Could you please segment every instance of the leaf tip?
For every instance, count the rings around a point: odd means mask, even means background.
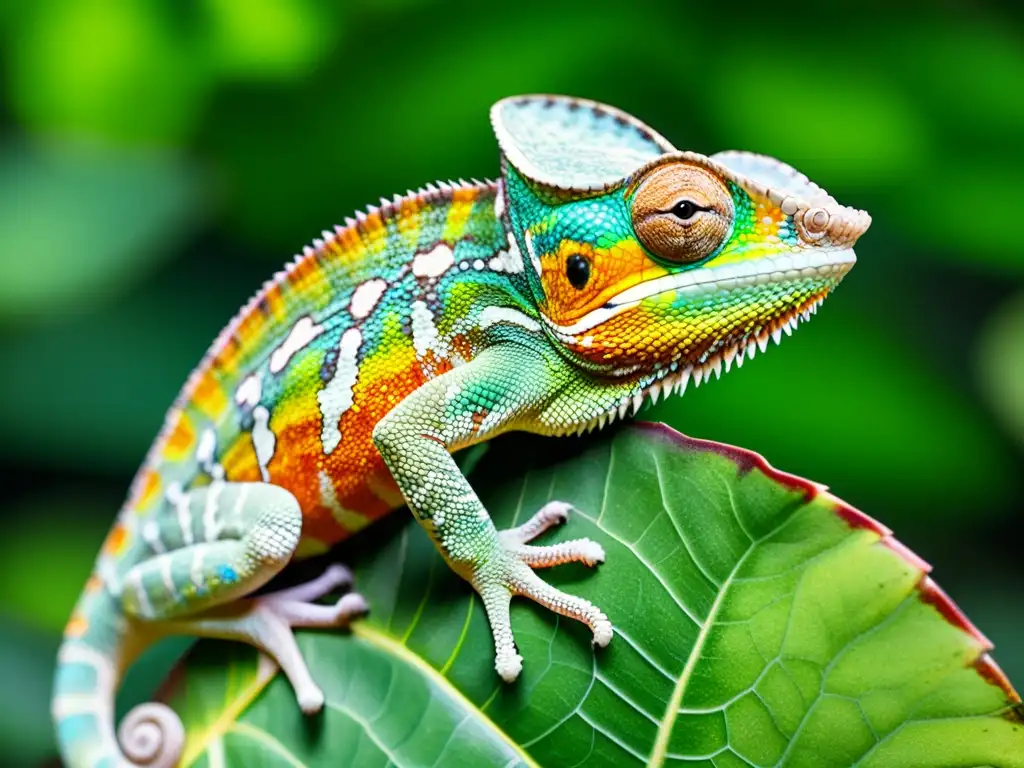
[[[974,668],[987,682],[1000,688],[1005,692],[1008,698],[1014,705],[1006,712],[1006,717],[1016,722],[1024,724],[1024,709],[1021,705],[1022,701],[1020,696],[1013,687],[1006,675],[992,657],[986,651],[973,664]]]

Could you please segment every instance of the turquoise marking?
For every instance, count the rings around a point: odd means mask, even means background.
[[[67,744],[84,741],[89,742],[93,741],[99,730],[99,724],[96,715],[87,713],[82,713],[68,716],[58,722],[57,728],[60,742]]]
[[[223,565],[218,566],[216,571],[218,579],[224,584],[232,584],[238,581],[238,577],[236,571],[229,566]]]
[[[55,675],[55,687],[63,693],[78,694],[90,694],[96,691],[98,687],[98,673],[94,666],[85,663],[76,662],[59,665]]]

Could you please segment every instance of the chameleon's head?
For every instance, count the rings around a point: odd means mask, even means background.
[[[632,117],[606,106],[563,97],[530,96],[507,99],[494,106],[491,116],[504,158],[499,202],[524,261],[524,274],[548,329],[579,364],[615,375],[651,380],[690,373],[702,377],[774,335],[777,339],[816,308],[855,263],[852,247],[871,222],[865,212],[841,206],[823,190],[790,167],[771,158],[743,152],[725,152],[709,156],[675,150],[665,139]]]

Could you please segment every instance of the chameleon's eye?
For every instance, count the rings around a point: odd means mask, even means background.
[[[731,231],[734,214],[732,198],[724,183],[716,175],[704,168],[688,163],[674,163],[654,168],[640,183],[632,202],[632,221],[634,230],[641,243],[655,255],[675,263],[691,263],[705,258],[721,246]]]
[[[576,290],[582,290],[588,282],[590,277],[590,263],[582,256],[578,254],[572,254],[567,258],[565,267],[567,280]]]

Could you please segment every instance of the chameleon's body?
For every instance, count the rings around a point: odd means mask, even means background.
[[[850,247],[871,221],[865,214],[841,206],[789,167],[760,156],[726,152],[711,158],[676,151],[661,137],[631,117],[589,102],[536,97],[502,101],[491,114],[505,160],[499,183],[441,185],[386,203],[318,240],[260,291],[224,331],[186,384],[142,468],[66,630],[55,687],[54,710],[63,755],[70,768],[123,765],[113,734],[112,696],[124,667],[155,637],[171,632],[243,638],[274,655],[293,682],[303,710],[316,711],[323,701],[292,641],[289,627],[338,625],[366,608],[359,595],[348,594],[331,607],[310,602],[346,580],[339,569],[292,591],[246,600],[293,557],[319,553],[406,502],[450,564],[481,593],[495,635],[498,673],[511,681],[521,668],[508,621],[508,598],[520,593],[591,626],[597,645],[610,641],[612,624],[594,605],[546,586],[531,569],[575,560],[595,565],[605,555],[588,539],[535,548],[525,542],[566,517],[565,505],[552,502],[521,528],[499,534],[448,452],[516,428],[551,435],[575,432],[635,412],[646,396],[657,398],[739,363],[815,308],[854,262]],[[140,718],[174,730],[163,710],[148,710]]]

